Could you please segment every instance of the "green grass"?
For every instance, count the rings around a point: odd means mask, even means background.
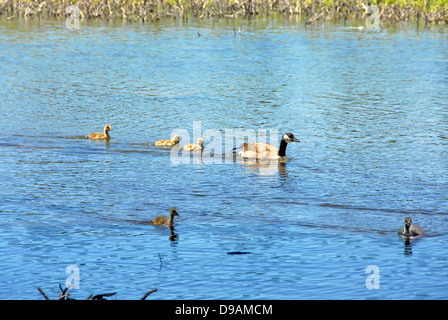
[[[424,12],[429,12],[438,11],[443,9],[448,10],[448,0],[371,0],[372,4],[378,5],[397,6],[401,8],[416,8]]]

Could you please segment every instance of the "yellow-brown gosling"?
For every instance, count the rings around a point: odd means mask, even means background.
[[[175,216],[179,216],[178,211],[179,210],[175,207],[172,207],[170,210],[170,217],[164,216],[159,216],[153,219],[149,222],[149,224],[154,225],[163,225],[174,226],[174,218]]]
[[[87,135],[87,138],[90,139],[110,139],[109,131],[111,131],[111,127],[108,123],[104,128],[104,133],[94,133]]]
[[[419,237],[423,235],[423,231],[419,226],[412,223],[412,219],[410,217],[406,217],[404,221],[404,225],[398,232],[399,235],[406,238],[413,237]]]
[[[155,143],[156,146],[174,146],[178,144],[180,139],[181,138],[177,135],[176,135],[171,139],[173,140],[163,139],[156,142]]]
[[[278,159],[286,157],[286,148],[288,143],[295,142],[301,142],[291,133],[285,133],[282,138],[280,144],[280,149],[271,144],[259,142],[245,143],[241,144],[240,148],[244,149],[236,154],[244,158],[267,159]],[[234,148],[235,150],[239,148]]]
[[[188,144],[184,146],[183,147],[182,149],[187,151],[198,150],[202,151],[204,148],[203,139],[202,137],[197,139],[197,144]]]

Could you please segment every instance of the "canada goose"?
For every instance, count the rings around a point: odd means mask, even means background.
[[[163,139],[156,142],[155,143],[156,146],[174,146],[179,143],[180,137],[177,135],[175,135],[172,139],[172,140]]]
[[[89,139],[110,139],[109,131],[111,131],[111,127],[108,123],[104,128],[104,133],[93,133],[86,136]]]
[[[291,133],[285,133],[282,138],[280,144],[280,148],[275,147],[271,144],[259,142],[245,143],[241,144],[240,148],[244,149],[236,154],[244,158],[267,159],[276,159],[286,157],[286,148],[288,143],[293,142],[301,142]],[[234,148],[235,150],[239,148]]]
[[[412,224],[412,220],[410,217],[406,217],[404,221],[404,225],[398,232],[399,235],[406,238],[413,237],[418,237],[423,235],[423,231],[422,230],[418,225]]]
[[[181,149],[188,151],[196,150],[200,150],[202,151],[204,147],[203,142],[203,138],[198,138],[197,143],[198,144],[190,144],[183,146],[183,148]]]
[[[165,225],[174,226],[174,216],[179,216],[178,211],[179,210],[175,207],[172,207],[170,210],[170,217],[164,216],[159,216],[153,219],[149,222],[149,224],[154,225]]]

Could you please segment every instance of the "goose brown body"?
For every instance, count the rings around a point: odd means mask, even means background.
[[[278,156],[279,148],[278,148],[271,144],[267,143],[258,142],[255,142],[251,143],[243,143],[240,147],[244,150],[239,154],[245,158],[277,158]]]
[[[258,142],[246,143],[241,144],[240,149],[241,147],[242,151],[238,152],[238,155],[244,158],[265,159],[276,159],[286,157],[286,148],[288,143],[293,142],[301,142],[291,133],[285,133],[282,138],[280,144],[280,149],[271,144],[267,143]]]
[[[98,133],[98,132],[87,135],[87,138],[90,139],[110,139],[109,131],[111,131],[111,127],[108,123],[104,128],[104,133]]]

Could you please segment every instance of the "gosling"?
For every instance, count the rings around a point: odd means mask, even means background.
[[[174,226],[174,218],[175,216],[179,216],[178,211],[179,210],[175,207],[172,207],[170,210],[170,217],[164,216],[159,216],[153,219],[149,222],[149,224],[154,225],[167,225],[171,227]]]
[[[109,131],[111,131],[111,127],[108,123],[104,128],[104,133],[98,133],[98,132],[90,134],[86,136],[89,139],[110,139]]]
[[[163,139],[156,142],[155,143],[156,146],[174,146],[178,144],[180,139],[181,138],[177,135],[176,135],[171,139],[173,140]]]
[[[203,139],[202,137],[197,139],[197,144],[190,144],[183,146],[183,148],[181,149],[188,151],[196,150],[201,151],[204,149]]]
[[[418,225],[412,224],[412,220],[410,217],[406,217],[404,221],[404,225],[398,232],[399,235],[405,238],[415,237],[419,237],[423,235],[423,231]]]
[[[278,148],[271,144],[259,142],[245,143],[241,144],[240,148],[234,148],[234,150],[241,148],[244,149],[236,154],[244,158],[267,159],[281,159],[286,157],[286,150],[288,143],[295,142],[301,142],[291,133],[285,133],[282,137],[279,148]]]

